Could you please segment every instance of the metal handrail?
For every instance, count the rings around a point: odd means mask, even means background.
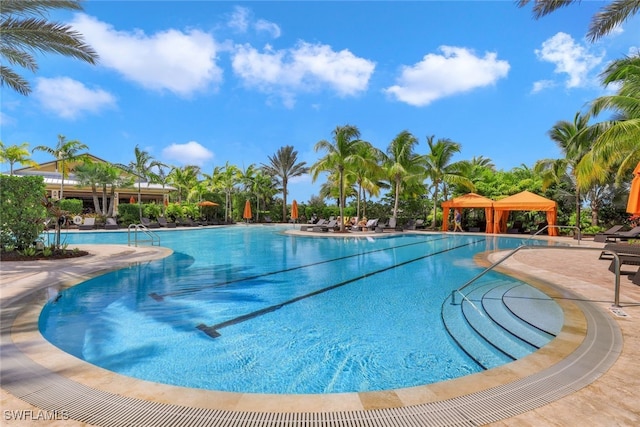
[[[492,270],[519,251],[525,249],[551,249],[590,250],[604,252],[612,254],[615,262],[614,265],[614,307],[620,307],[619,303],[620,285],[620,259],[617,253],[602,248],[586,247],[548,246],[542,247],[538,246],[522,245],[509,252],[503,257],[491,265],[458,288],[452,291],[451,298],[453,304],[455,304],[455,294],[458,293],[461,295],[463,300],[468,300],[466,295],[461,292],[464,289]]]
[[[134,246],[137,247],[139,242],[151,242],[152,247],[157,241],[157,245],[160,246],[160,237],[155,233],[149,230],[145,225],[141,224],[130,224],[128,228],[128,246],[131,246],[131,234],[133,229],[134,237]],[[149,238],[142,240],[138,239],[138,235],[141,231],[143,233]]]
[[[578,244],[580,244],[581,238],[581,231],[580,227],[576,226],[572,226],[552,225],[546,225],[535,233],[525,240],[523,244],[525,244],[534,237],[540,235],[541,233],[549,228],[571,228],[575,230],[577,230],[577,236]]]

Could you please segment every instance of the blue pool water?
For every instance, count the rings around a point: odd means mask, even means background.
[[[165,259],[141,264],[100,276],[63,291],[44,306],[39,323],[41,332],[52,344],[86,361],[118,373],[155,382],[213,390],[264,393],[331,393],[390,389],[426,384],[463,376],[482,369],[453,343],[441,324],[441,304],[452,291],[481,271],[471,260],[477,252],[517,247],[521,239],[488,236],[445,234],[409,234],[397,237],[369,238],[313,238],[284,235],[280,226],[237,226],[160,232],[162,246],[173,248],[175,254]],[[66,243],[127,243],[127,233],[82,233],[65,235]]]

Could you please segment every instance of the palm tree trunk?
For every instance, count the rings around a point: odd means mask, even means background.
[[[344,232],[345,230],[344,219],[344,186],[343,188],[344,182],[344,172],[342,168],[340,171],[340,176],[339,183],[340,187],[339,189],[340,199],[339,204],[340,202],[339,210],[340,208],[340,232]]]
[[[437,205],[438,195],[438,191],[439,183],[436,181],[434,184],[435,188],[434,189],[434,205],[433,210],[432,229],[434,229],[435,231],[436,225]]]
[[[396,184],[395,189],[395,197],[393,213],[393,217],[396,221],[397,219],[397,215],[399,204],[399,197],[400,185],[401,185],[399,177],[396,177],[395,184]]]

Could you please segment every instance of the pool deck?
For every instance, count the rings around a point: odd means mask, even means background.
[[[56,289],[68,287],[100,274],[135,263],[161,258],[172,253],[167,249],[147,246],[138,248],[116,245],[76,245],[90,252],[90,256],[66,261],[4,262],[0,265],[0,307],[2,311],[2,387],[0,401],[3,412],[0,424],[14,426],[71,426],[90,425],[83,422],[64,419],[64,414],[55,420],[48,421],[41,419],[48,414],[6,391],[21,384],[28,388],[33,376],[30,366],[77,384],[105,393],[153,403],[177,405],[218,411],[278,413],[328,413],[383,410],[387,408],[412,408],[418,405],[460,398],[528,378],[557,364],[571,354],[587,336],[586,320],[576,304],[589,303],[610,318],[621,332],[623,340],[620,355],[593,382],[551,402],[490,424],[497,426],[555,426],[578,425],[603,426],[631,426],[640,424],[640,339],[640,287],[631,283],[625,275],[621,277],[620,310],[612,310],[614,276],[608,270],[610,261],[598,260],[599,251],[593,250],[546,249],[520,251],[500,266],[501,271],[529,281],[553,296],[565,311],[565,327],[558,337],[538,352],[502,367],[454,380],[419,387],[381,392],[291,396],[212,392],[157,384],[128,378],[88,364],[59,350],[42,338],[37,329],[37,316],[46,298],[51,298]],[[339,425],[332,421],[292,422],[286,425]],[[497,260],[503,254],[493,253],[478,257],[477,262],[485,263]],[[319,237],[338,237],[332,234],[292,231],[288,233]],[[604,245],[588,239],[581,242],[580,247],[600,248]],[[357,233],[363,236],[389,236],[391,232],[379,233]],[[567,238],[556,239],[574,245],[578,242]],[[268,423],[242,423],[237,425],[273,425]],[[7,387],[8,371],[13,387]],[[403,425],[374,423],[369,425]],[[417,420],[411,425],[424,425]]]

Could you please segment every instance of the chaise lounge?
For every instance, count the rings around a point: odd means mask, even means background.
[[[96,226],[94,217],[87,217],[86,219],[85,217],[83,223],[78,225],[78,229],[81,230],[90,230],[95,229]]]

